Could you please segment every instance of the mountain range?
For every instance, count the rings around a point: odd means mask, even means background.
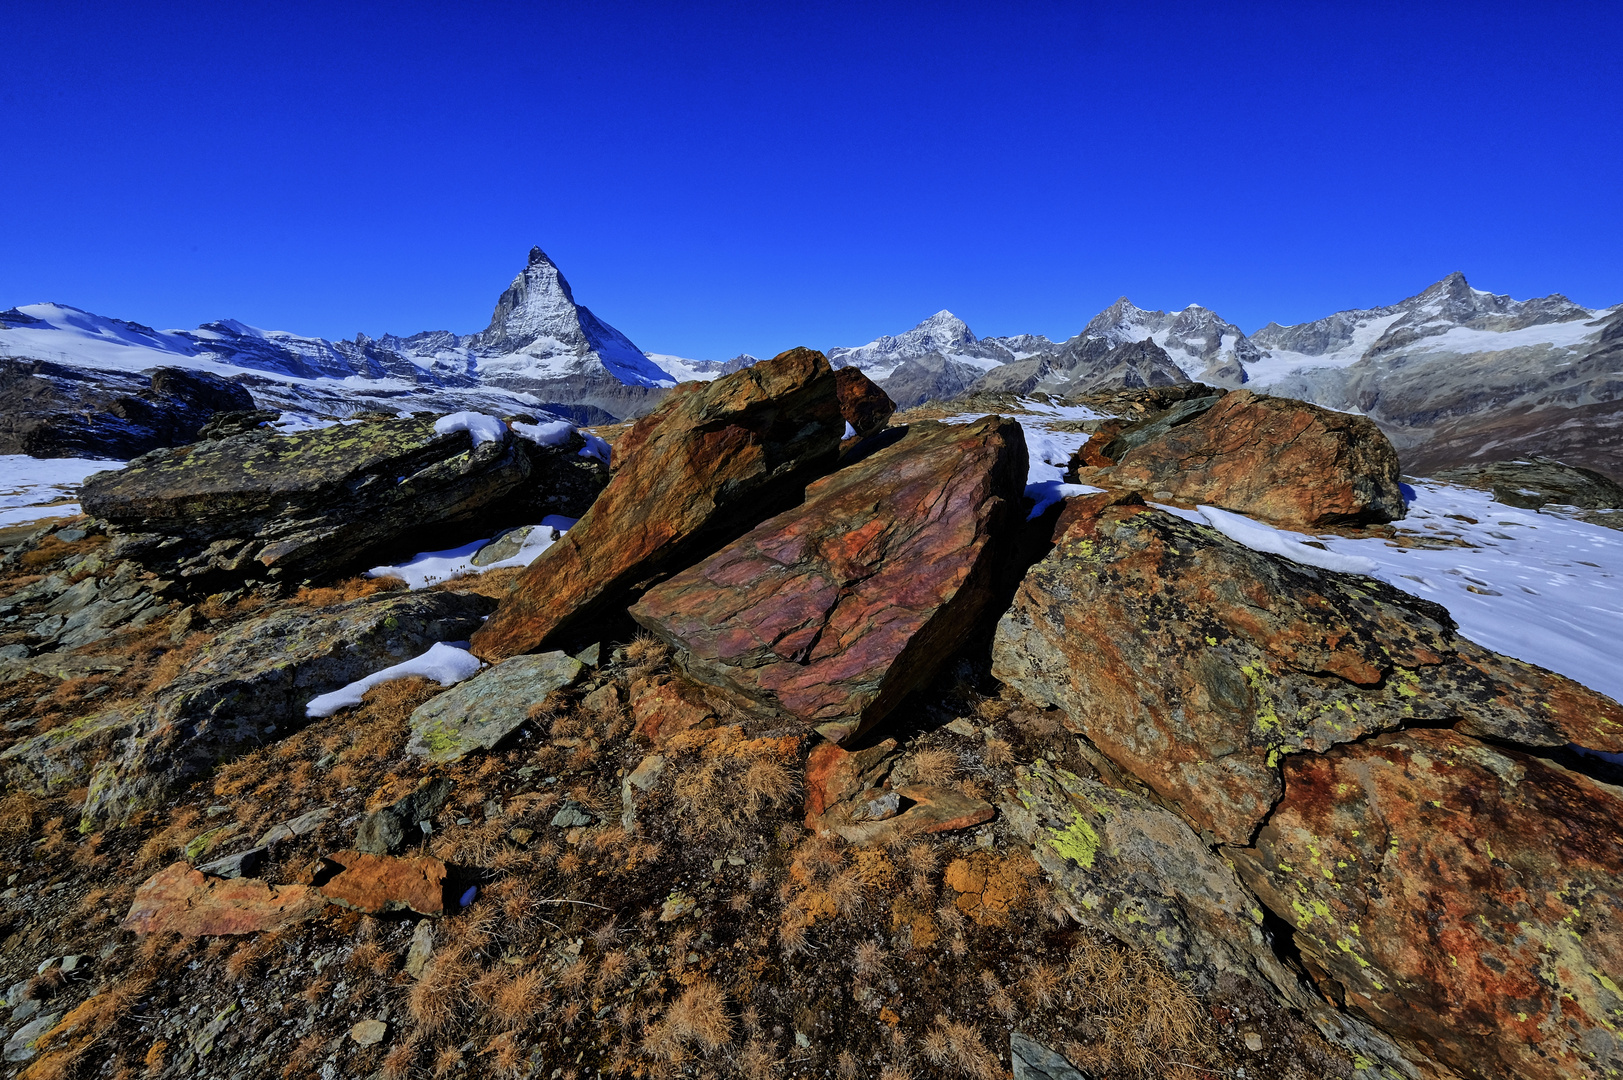
[[[1201,382],[1231,388],[1242,386],[1368,415],[1388,433],[1413,471],[1540,452],[1623,476],[1623,305],[1591,310],[1558,295],[1520,301],[1474,288],[1456,273],[1389,307],[1344,310],[1306,324],[1269,324],[1251,334],[1199,304],[1174,312],[1141,309],[1122,296],[1064,342],[1033,334],[981,338],[951,312],[940,311],[902,333],[826,352],[834,366],[861,368],[902,407],[974,393],[1071,395],[1103,387]],[[469,336],[440,331],[335,341],[255,328],[231,319],[168,332],[58,304],[32,304],[0,312],[0,362],[31,379],[127,378],[160,367],[196,368],[243,384],[261,407],[337,416],[368,410],[549,412],[585,423],[644,415],[678,382],[711,379],[757,362],[746,353],[723,362],[647,353],[582,304],[555,263],[538,246],[498,300],[487,328]]]

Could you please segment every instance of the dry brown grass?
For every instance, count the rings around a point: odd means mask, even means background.
[[[22,1075],[28,1080],[52,1080],[73,1075],[80,1059],[98,1043],[109,1037],[119,1022],[129,1016],[138,1002],[151,989],[153,978],[143,975],[132,975],[91,997],[67,1012],[57,1024],[38,1041],[37,1048],[43,1054]]]
[[[905,763],[911,776],[918,781],[927,784],[947,784],[957,776],[961,764],[957,754],[943,748],[925,748],[914,753]]]
[[[10,838],[27,836],[31,834],[36,821],[43,817],[48,805],[44,798],[27,791],[16,790],[0,799],[0,837]]]
[[[290,600],[291,605],[319,608],[327,607],[384,592],[405,590],[407,586],[403,580],[390,577],[372,578],[359,576],[322,587],[303,587]]]
[[[710,1052],[731,1043],[733,1035],[733,1023],[727,1012],[726,998],[720,987],[710,980],[701,979],[688,986],[658,1021],[650,1026],[643,1039],[643,1048],[649,1055],[672,1061],[681,1060],[685,1046],[697,1044]]]

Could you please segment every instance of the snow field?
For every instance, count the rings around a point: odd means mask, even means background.
[[[381,683],[416,676],[433,679],[445,688],[465,680],[478,672],[483,664],[465,649],[465,643],[436,643],[419,656],[376,672],[336,690],[312,699],[306,706],[306,716],[312,719],[329,717],[342,708],[359,706],[365,693]]]
[[[66,501],[76,497],[78,488],[86,478],[98,472],[121,469],[126,463],[122,461],[72,458],[40,459],[22,455],[0,455],[0,527],[74,516],[82,512],[78,502]]]

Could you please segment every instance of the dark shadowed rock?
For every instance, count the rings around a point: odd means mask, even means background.
[[[1623,1069],[1623,1046],[1615,1030],[1623,999],[1615,979],[1623,963],[1623,790],[1541,760],[1447,731],[1408,731],[1287,760],[1282,801],[1249,850],[1229,850],[1245,881],[1294,928],[1300,955],[1327,994],[1467,1077],[1545,1080],[1610,1075]]]
[[[734,691],[842,740],[873,725],[938,669],[966,637],[991,600],[994,569],[1017,533],[1027,464],[1025,441],[1016,421],[989,416],[971,425],[914,424],[899,441],[807,487],[805,503],[764,523],[711,557],[651,590],[631,610],[637,621],[680,650],[679,661],[692,678]]]
[[[444,808],[455,783],[447,777],[440,777],[426,782],[416,790],[388,806],[368,814],[358,827],[355,848],[362,853],[383,855],[397,852],[410,838],[420,835],[420,824],[430,820]]]
[[[896,408],[896,403],[858,368],[846,367],[835,371],[837,392],[841,415],[859,437],[870,436],[885,427]]]
[[[376,421],[285,435],[265,430],[146,455],[119,472],[99,474],[87,481],[81,498],[86,511],[128,532],[152,537],[131,551],[147,563],[172,565],[183,579],[258,575],[300,581],[485,536],[507,526],[534,522],[549,513],[576,517],[591,503],[607,474],[601,463],[577,453],[585,444],[580,435],[559,446],[542,447],[509,434],[475,448],[464,430],[436,435],[433,418]]]
[[[423,652],[436,641],[465,639],[494,604],[485,597],[444,592],[374,595],[323,609],[289,607],[226,632],[183,675],[147,699],[93,713],[13,745],[0,756],[14,779],[34,788],[51,789],[90,778],[90,792],[82,812],[83,822],[119,820],[244,750],[303,726],[308,700]]]
[[[237,935],[278,931],[318,915],[328,904],[325,896],[303,884],[275,886],[253,878],[217,878],[208,876],[180,861],[152,876],[138,888],[120,928],[138,934],[169,933],[187,937]]]
[[[1212,504],[1290,528],[1320,528],[1334,525],[1387,522],[1405,516],[1396,452],[1384,434],[1367,418],[1336,412],[1301,402],[1237,391],[1217,399],[1191,399],[1173,407],[1171,412],[1124,428],[1102,429],[1073,463],[1079,482],[1146,492],[1167,491],[1179,502]]]
[[[1228,843],[1246,843],[1281,795],[1280,759],[1410,725],[1443,725],[1528,746],[1623,750],[1623,707],[1559,675],[1492,653],[1461,637],[1445,610],[1372,579],[1320,570],[1245,548],[1215,531],[1146,507],[1133,496],[1105,494],[1071,500],[1057,522],[1054,550],[1030,570],[995,633],[992,673],[1037,703],[1061,707],[1101,752],[1177,808],[1198,828]]]
[[[190,443],[216,414],[254,409],[251,393],[238,383],[209,373],[176,368],[159,368],[149,376],[84,370],[36,360],[0,358],[0,454],[26,454],[41,458],[78,457],[129,459],[156,449]]]
[[[618,613],[649,583],[678,570],[768,516],[799,500],[807,483],[834,465],[844,427],[835,375],[821,353],[798,348],[709,383],[683,383],[651,414],[642,419],[617,443],[612,481],[578,523],[530,567],[496,614],[471,641],[473,652],[492,661],[534,650],[569,630]]]
[[[1552,503],[1588,509],[1608,509],[1623,508],[1623,486],[1601,473],[1547,458],[1535,457],[1527,460],[1495,462],[1461,467],[1433,473],[1431,478],[1445,483],[1491,491],[1497,500],[1508,505],[1533,509]]]

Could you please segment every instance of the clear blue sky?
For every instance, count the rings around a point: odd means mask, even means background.
[[[864,342],[949,307],[983,335],[1033,331],[1064,338],[1121,293],[1145,307],[1209,306],[1246,329],[1401,299],[1457,268],[1477,286],[1522,297],[1560,291],[1591,307],[1623,302],[1623,4],[1597,4],[779,4],[298,4],[100,5],[0,3],[0,308],[47,299],[170,328],[222,317],[325,337],[479,327],[534,243],[557,259],[582,301],[647,350],[707,358]]]

